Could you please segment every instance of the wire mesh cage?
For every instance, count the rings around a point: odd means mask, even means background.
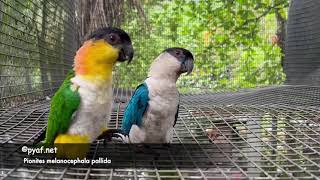
[[[75,28],[74,15],[70,14],[74,9],[74,3],[67,1],[62,1],[58,3],[54,1],[0,1],[1,13],[0,17],[1,25],[1,103],[1,107],[19,102],[35,99],[40,96],[46,96],[51,94],[59,87],[61,82],[65,77],[66,72],[70,69],[73,62],[74,53],[78,46],[76,38],[74,34]]]
[[[46,128],[50,104],[50,97],[57,90],[69,69],[71,69],[75,53],[82,41],[85,29],[79,28],[79,18],[85,19],[86,9],[82,7],[81,1],[55,0],[26,1],[18,0],[0,0],[0,129],[0,177],[6,179],[249,179],[319,179],[320,174],[319,143],[320,89],[318,85],[319,33],[319,20],[317,16],[320,4],[317,0],[300,1],[296,0],[288,1],[259,2],[253,3],[242,1],[99,1],[88,1],[107,8],[113,13],[112,19],[120,18],[108,24],[118,26],[130,33],[134,44],[136,55],[132,65],[118,65],[114,71],[113,106],[109,128],[120,128],[124,109],[133,92],[134,88],[146,78],[148,68],[153,59],[166,47],[181,46],[191,50],[196,56],[195,71],[189,76],[184,76],[178,80],[178,86],[181,93],[179,115],[174,131],[173,145],[179,145],[167,148],[166,156],[158,159],[128,158],[120,167],[84,165],[51,166],[38,163],[28,163],[23,161],[26,155],[20,152],[23,146],[33,143]],[[96,140],[90,147],[90,157],[97,157],[104,152],[115,158],[132,153],[130,149],[116,145],[117,150],[108,151],[102,142]],[[289,9],[287,26],[286,27],[287,10]],[[122,12],[114,16],[118,10]]]

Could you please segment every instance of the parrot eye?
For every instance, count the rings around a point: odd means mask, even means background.
[[[182,55],[182,51],[180,50],[176,50],[174,53],[176,57],[181,57]]]
[[[113,45],[117,43],[119,40],[119,36],[117,34],[111,33],[113,34],[109,34],[107,38],[108,42]]]

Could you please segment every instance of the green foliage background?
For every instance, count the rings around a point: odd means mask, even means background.
[[[135,55],[133,63],[129,66],[125,63],[118,64],[115,70],[114,83],[116,87],[133,89],[147,77],[148,69],[151,63],[165,48],[179,46],[191,50],[195,56],[195,67],[192,75],[180,77],[178,84],[181,92],[190,92],[230,90],[280,84],[286,79],[282,71],[281,62],[283,49],[271,43],[271,39],[279,30],[279,13],[285,20],[289,0],[168,0],[164,1],[154,0],[124,0],[119,3],[121,8],[110,11],[106,9],[106,15],[117,12],[118,21],[116,24],[112,18],[102,22],[95,20],[102,26],[106,25],[119,26],[129,32],[135,46]],[[31,0],[0,0],[0,107],[7,106],[52,95],[61,84],[66,74],[72,67],[74,56],[79,44],[78,32],[81,28],[77,22],[82,16],[76,13],[81,1]]]
[[[182,92],[209,90],[217,91],[220,90],[236,90],[242,88],[251,88],[261,86],[281,84],[285,80],[285,76],[282,71],[281,60],[281,50],[277,45],[273,45],[270,38],[276,34],[277,22],[274,11],[276,7],[285,18],[288,5],[288,0],[225,0],[227,1],[215,0],[208,1],[200,0],[181,0],[163,1],[145,0],[143,3],[147,21],[143,21],[137,17],[135,12],[129,13],[127,17],[127,22],[121,27],[129,32],[133,39],[135,50],[135,55],[133,64],[129,66],[122,64],[118,64],[115,78],[116,86],[124,88],[134,88],[146,78],[148,69],[151,63],[159,54],[164,49],[170,47],[177,46],[186,48],[192,51],[195,56],[195,69],[191,75],[180,78],[178,82],[179,87]]]

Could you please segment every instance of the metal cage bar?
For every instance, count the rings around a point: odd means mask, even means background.
[[[81,179],[104,178],[153,178],[157,179],[166,178],[201,178],[205,179],[216,178],[225,178],[244,179],[250,178],[273,179],[318,179],[320,170],[319,160],[320,139],[318,138],[320,131],[318,123],[319,115],[316,104],[318,103],[317,88],[311,88],[315,91],[313,101],[309,101],[301,106],[299,97],[296,104],[288,106],[287,102],[292,102],[296,93],[290,93],[293,88],[309,94],[308,87],[304,91],[303,87],[286,86],[280,87],[257,89],[244,93],[225,94],[225,99],[228,103],[221,104],[217,99],[224,99],[222,94],[208,94],[207,101],[198,104],[190,104],[193,98],[197,100],[200,95],[183,95],[181,100],[182,104],[179,113],[179,118],[174,130],[174,143],[184,143],[183,150],[187,158],[182,161],[190,164],[196,168],[190,169],[177,168],[164,170],[154,160],[150,168],[117,169],[88,167],[84,168],[75,168],[71,166],[58,168],[35,165],[28,168],[22,162],[18,163],[8,157],[17,156],[19,148],[7,149],[5,158],[9,158],[4,165],[11,164],[15,167],[1,169],[2,177],[47,178],[61,179],[62,178]],[[22,145],[32,143],[45,128],[49,107],[49,99],[16,107],[0,110],[1,138],[1,143],[10,142],[18,142]],[[112,115],[109,127],[114,128],[120,126],[123,113],[126,103],[132,92],[114,88],[115,95]],[[286,95],[287,103],[280,99],[279,104],[275,103],[262,105],[259,101],[259,105],[253,104],[248,101],[244,104],[238,104],[240,95],[242,100],[248,97],[258,97],[264,99],[271,97],[273,93],[277,95],[279,88],[283,92],[290,92]],[[220,135],[217,139],[209,139],[206,135],[206,129],[217,129]],[[102,147],[100,142],[96,142],[91,148],[91,154],[95,157]],[[168,159],[162,162],[181,163],[181,159],[176,159],[172,153]],[[188,143],[193,143],[199,147],[197,154],[189,148]],[[209,169],[198,165],[204,162],[210,162],[211,165]],[[203,149],[202,143],[210,144],[210,149]],[[256,103],[257,99],[251,98],[251,102]],[[133,163],[139,164],[138,160],[132,160]],[[231,102],[234,96],[234,103]]]

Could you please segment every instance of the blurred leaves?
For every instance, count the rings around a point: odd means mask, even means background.
[[[271,38],[276,32],[277,26],[274,10],[276,8],[282,13],[286,14],[288,5],[288,0],[254,0],[250,1],[238,0],[229,0],[225,1],[217,0],[210,1],[200,0],[177,0],[157,2],[159,1],[144,1],[144,10],[149,24],[142,24],[137,21],[127,21],[122,27],[128,31],[133,38],[136,53],[134,62],[131,68],[127,68],[126,65],[120,65],[117,71],[118,85],[122,87],[126,87],[134,88],[146,78],[148,69],[152,60],[156,58],[163,49],[174,46],[180,46],[189,49],[194,53],[196,58],[194,71],[191,76],[183,76],[179,81],[179,87],[185,91],[196,89],[214,90],[248,88],[269,85],[280,84],[284,81],[285,77],[282,71],[281,62],[281,52],[279,47],[272,45]]]

